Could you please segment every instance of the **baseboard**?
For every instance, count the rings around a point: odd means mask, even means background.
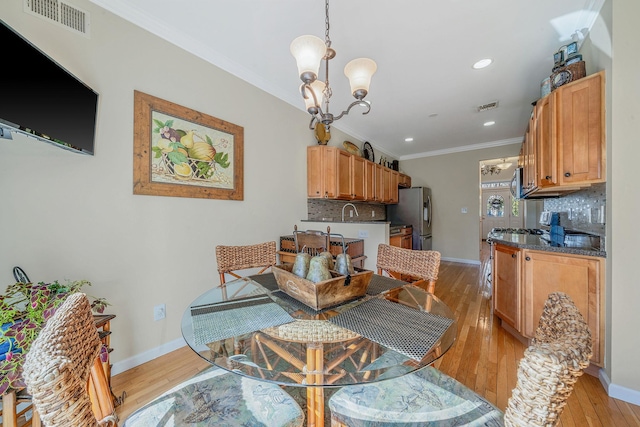
[[[611,381],[606,373],[604,369],[600,369],[599,378],[607,393],[611,397],[617,399],[636,405],[640,405],[640,391],[631,389],[611,383]]]
[[[182,337],[134,356],[124,360],[117,362],[112,365],[111,374],[116,375],[171,352],[176,350],[186,345],[186,343]]]
[[[462,263],[469,264],[479,265],[482,263],[478,260],[474,260],[462,259],[445,257],[441,257],[441,261],[445,261]]]

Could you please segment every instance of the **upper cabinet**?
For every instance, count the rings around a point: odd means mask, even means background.
[[[547,195],[575,190],[605,181],[605,154],[606,148],[604,98],[604,71],[603,71],[562,86],[538,101],[533,111],[523,144],[521,162],[524,169],[524,192],[528,197],[534,194]]]
[[[307,150],[307,178],[308,198],[319,198],[343,200],[356,200],[391,204],[398,203],[398,185],[410,186],[411,178],[398,172],[369,161],[361,157],[335,147],[317,145],[319,146],[309,146]]]

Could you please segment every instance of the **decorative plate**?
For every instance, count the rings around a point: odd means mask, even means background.
[[[361,155],[358,147],[349,141],[344,141],[343,144],[344,148],[350,153],[356,155]]]
[[[370,143],[369,142],[365,142],[362,149],[364,158],[373,162],[375,162],[375,157],[373,149]]]

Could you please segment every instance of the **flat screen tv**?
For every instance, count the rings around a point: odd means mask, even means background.
[[[97,109],[98,94],[33,45],[0,19],[0,51],[4,60],[0,90],[0,137],[12,139],[12,132],[22,133],[71,151],[93,155]]]

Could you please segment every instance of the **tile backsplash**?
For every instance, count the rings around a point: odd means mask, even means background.
[[[560,212],[560,224],[566,229],[587,232],[601,236],[605,236],[605,227],[606,219],[605,215],[606,205],[606,183],[602,183],[593,185],[587,189],[581,190],[559,198],[544,199],[544,210],[554,212]]]
[[[351,203],[355,205],[359,216],[355,216],[355,212],[351,206],[346,207],[344,211],[345,215],[345,222],[382,221],[386,221],[386,205],[361,202],[351,202],[330,200],[318,199],[308,199],[307,203],[308,209],[308,220],[315,221],[325,221],[340,222],[342,215],[342,208],[347,203]],[[353,217],[349,216],[351,211],[353,211]]]

